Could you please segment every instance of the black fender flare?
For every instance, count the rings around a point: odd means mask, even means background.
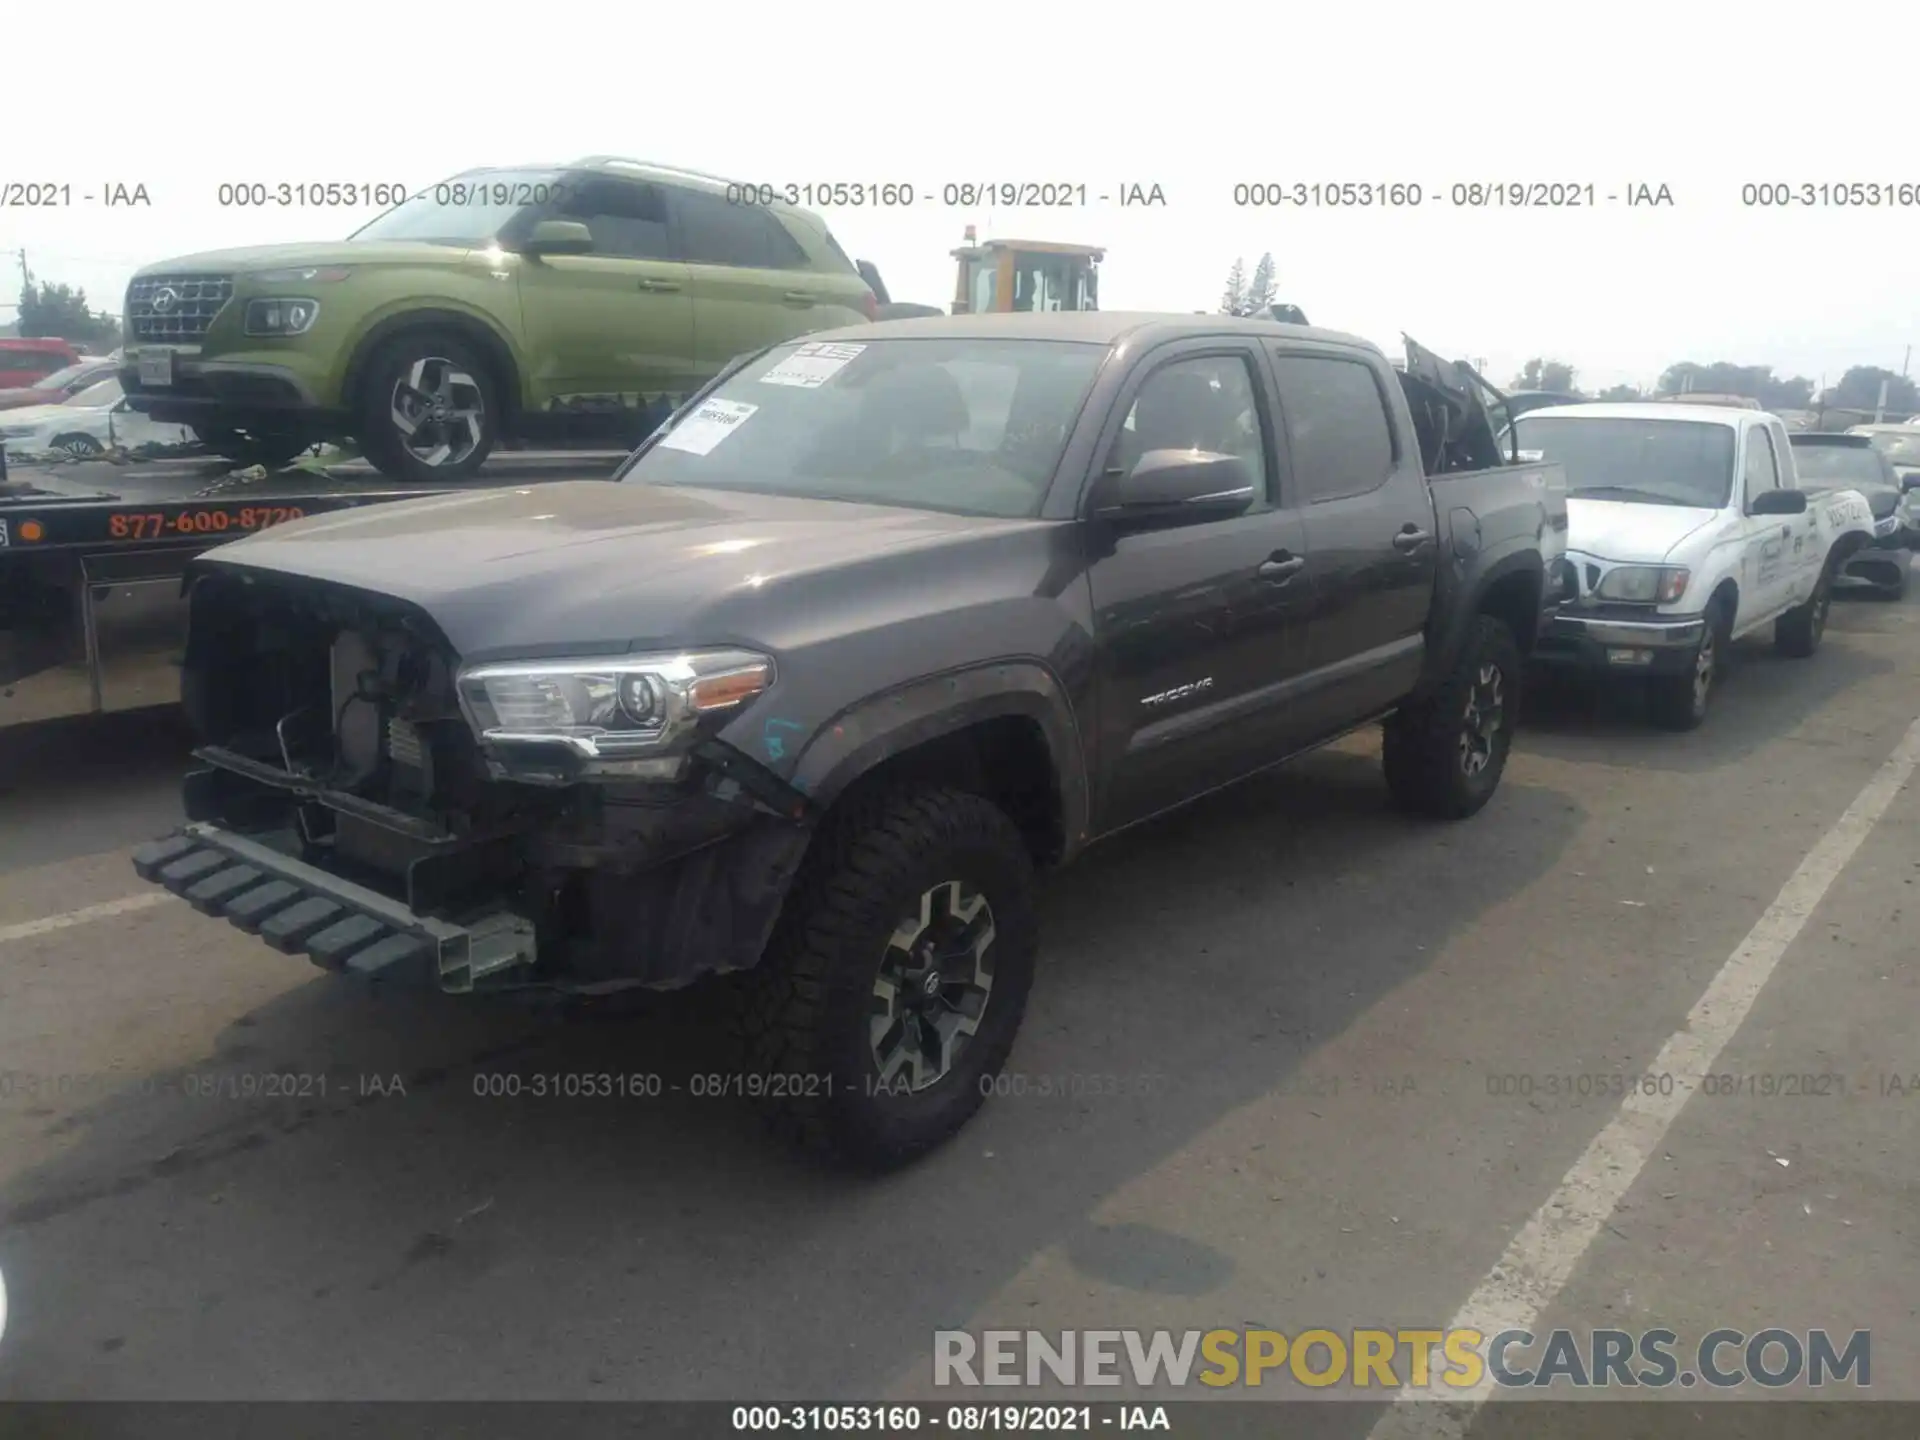
[[[1087,760],[1077,717],[1060,676],[1041,660],[1020,659],[992,661],[922,678],[858,701],[822,723],[797,759],[789,783],[820,808],[830,806],[854,781],[895,755],[986,721],[1016,717],[1034,720],[1042,734],[1056,780],[1064,843],[1069,853],[1083,844],[1088,832],[1090,799]]]
[[[1536,593],[1535,612],[1542,611],[1551,601],[1550,581],[1545,561],[1538,549],[1526,548],[1510,552],[1466,576],[1446,609],[1442,624],[1430,642],[1421,688],[1424,693],[1452,671],[1466,644],[1489,592],[1512,576],[1524,575],[1533,581]],[[1544,615],[1537,613],[1531,618],[1532,633],[1519,635],[1523,654],[1530,649]]]
[[[509,344],[492,325],[466,310],[425,307],[393,314],[377,322],[355,343],[342,384],[341,398],[344,409],[357,416],[368,365],[379,348],[396,335],[415,329],[447,329],[470,339],[480,347],[496,371],[500,399],[508,425],[515,423],[522,408],[520,369]]]

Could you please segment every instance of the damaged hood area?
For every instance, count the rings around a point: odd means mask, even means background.
[[[602,481],[577,481],[484,490],[374,506],[295,521],[223,546],[199,560],[195,568],[338,585],[398,600],[429,616],[466,661],[598,653],[743,641],[776,644],[812,638],[823,624],[858,623],[849,611],[968,573],[974,561],[1047,527],[1046,521],[977,518],[836,501]]]

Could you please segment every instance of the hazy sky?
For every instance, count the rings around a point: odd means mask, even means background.
[[[345,236],[374,211],[221,208],[221,182],[397,181],[418,188],[469,166],[564,160],[603,151],[771,182],[896,181],[921,192],[911,209],[822,211],[847,250],[878,264],[896,299],[947,304],[964,225],[987,237],[1088,241],[1108,247],[1100,298],[1105,309],[1213,309],[1235,256],[1275,255],[1281,293],[1317,322],[1393,345],[1402,329],[1455,357],[1485,357],[1499,382],[1537,353],[1575,363],[1582,385],[1651,381],[1669,362],[1730,360],[1833,381],[1851,363],[1899,368],[1920,327],[1920,122],[1909,63],[1882,63],[1920,42],[1911,7],[1859,2],[1834,13],[1693,2],[1573,8],[1514,4],[1067,6],[774,5],[741,0],[714,11],[578,0],[555,6],[401,7],[337,0],[283,26],[271,6],[176,0],[156,26],[151,7],[112,0],[84,11],[20,4],[0,22],[0,45],[12,58],[85,54],[85,69],[8,64],[9,114],[47,117],[37,132],[8,131],[0,183],[69,183],[71,208],[0,208],[0,252],[25,251],[36,277],[84,286],[96,305],[116,311],[128,274],[141,263],[222,246]],[[1396,182],[1424,189],[1417,209],[1237,208],[1236,183]],[[1084,183],[1085,208],[971,211],[942,205],[942,186],[971,180]],[[1743,184],[1906,184],[1906,206],[1749,208]],[[1593,209],[1472,208],[1450,204],[1454,186],[1503,182],[1594,186]],[[150,208],[106,208],[79,198],[114,183],[146,186]],[[1094,197],[1133,184],[1162,187],[1165,207],[1123,209]],[[1672,207],[1627,208],[1624,193],[1640,184],[1671,189]]]

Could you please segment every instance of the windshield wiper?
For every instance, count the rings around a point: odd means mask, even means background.
[[[1629,486],[1603,485],[1578,488],[1569,492],[1570,498],[1598,498],[1619,499],[1693,508],[1693,502]]]

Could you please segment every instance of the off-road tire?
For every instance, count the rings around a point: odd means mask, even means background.
[[[1725,599],[1714,599],[1707,608],[1701,641],[1691,653],[1689,666],[1681,673],[1649,677],[1646,694],[1649,717],[1657,727],[1679,733],[1697,729],[1704,722],[1725,674],[1730,646],[1731,611]]]
[[[1037,950],[1034,867],[1021,834],[1005,813],[978,795],[942,788],[911,788],[878,793],[829,818],[813,842],[761,964],[742,978],[735,1014],[741,1060],[762,1077],[768,1118],[785,1139],[860,1168],[888,1169],[915,1159],[953,1136],[978,1110],[1007,1059],[1024,1013]],[[959,879],[985,897],[993,918],[992,985],[977,1031],[944,1076],[917,1094],[884,1094],[869,1028],[877,980],[890,937],[925,892],[948,879]]]
[[[1777,653],[1792,658],[1809,658],[1815,654],[1821,644],[1829,615],[1838,561],[1830,558],[1808,600],[1781,615],[1775,622],[1774,642]]]
[[[1486,614],[1478,615],[1454,667],[1431,694],[1395,712],[1384,725],[1382,764],[1392,802],[1405,812],[1433,819],[1456,820],[1470,817],[1485,806],[1497,788],[1510,751],[1523,676],[1522,656],[1512,631],[1502,620]],[[1468,757],[1479,752],[1472,742],[1474,699],[1491,681],[1497,681],[1502,709],[1487,744],[1484,760],[1473,769]]]
[[[383,475],[409,483],[440,483],[466,480],[479,470],[501,438],[502,404],[498,383],[485,357],[466,338],[444,329],[424,328],[402,332],[382,343],[367,363],[357,405],[356,436],[365,455]],[[442,362],[470,382],[479,394],[478,440],[467,450],[464,438],[457,457],[431,464],[410,449],[392,414],[396,386],[410,375],[420,361]]]

